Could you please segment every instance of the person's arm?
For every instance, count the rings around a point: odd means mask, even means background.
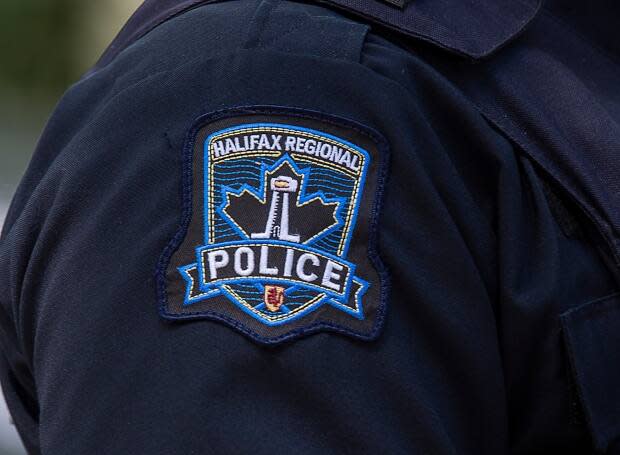
[[[54,114],[8,216],[0,248],[3,386],[19,429],[29,448],[47,453],[154,453],[309,452],[495,454],[547,440],[556,448],[587,444],[584,428],[567,426],[570,398],[559,333],[559,313],[617,289],[589,242],[565,237],[554,218],[535,169],[504,136],[492,127],[466,98],[425,61],[330,10],[290,1],[217,3],[188,12],[158,27],[69,91]],[[315,155],[302,145],[308,138],[330,144],[336,151]],[[248,125],[269,136],[266,144],[243,142]],[[209,164],[228,155],[246,158],[221,164]],[[340,284],[350,269],[349,294]],[[567,274],[580,277],[579,282],[559,279]],[[279,150],[270,134],[282,136]]]

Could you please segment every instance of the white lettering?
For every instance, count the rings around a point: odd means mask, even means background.
[[[239,137],[235,137],[234,140],[235,148],[235,152],[239,152],[246,151],[246,148],[242,147],[244,146],[241,146]]]
[[[260,137],[258,145],[258,148],[262,150],[267,150],[271,148],[271,146],[266,134],[261,134]]]
[[[295,147],[295,143],[296,139],[294,136],[287,136],[285,143],[285,150],[288,151],[294,151]]]
[[[306,142],[306,138],[301,137],[297,137],[296,146],[296,147],[295,151],[299,152],[303,152],[305,143]]]
[[[256,150],[258,141],[260,136],[258,135],[252,134],[254,135],[250,135],[250,147],[252,150]]]
[[[311,282],[316,280],[319,277],[314,273],[307,274],[304,269],[306,262],[310,261],[314,267],[319,266],[320,262],[318,257],[316,255],[309,253],[305,253],[300,256],[297,265],[296,270],[298,277],[307,282]]]
[[[294,255],[294,250],[290,249],[287,249],[284,268],[284,276],[287,277],[291,277],[292,275],[292,271]]]
[[[329,259],[325,268],[322,280],[322,285],[333,290],[340,291],[340,285],[337,283],[335,283],[331,280],[340,280],[340,274],[333,271],[341,272],[344,269],[341,265],[330,260]]]
[[[226,154],[233,152],[236,152],[236,149],[235,144],[231,138],[226,138],[225,140],[226,150]]]
[[[282,148],[280,142],[282,138],[282,136],[280,135],[273,135],[272,133],[271,138],[273,142],[271,148],[274,150],[282,150]]]
[[[209,251],[207,255],[209,266],[210,279],[213,280],[217,278],[217,269],[224,267],[229,264],[229,257],[228,253],[224,250],[215,250],[213,251]]]
[[[268,267],[268,246],[264,245],[261,248],[260,258],[259,265],[259,270],[260,274],[267,275],[278,275],[278,267]]]
[[[214,156],[217,157],[221,156],[221,155],[225,154],[224,143],[223,145],[222,141],[217,141],[213,143],[214,152]]]
[[[351,166],[351,155],[349,151],[347,150],[345,150],[338,162],[338,164],[344,164],[346,167],[350,168]]]
[[[255,264],[254,253],[252,249],[248,247],[240,247],[235,251],[234,258],[234,269],[237,274],[241,276],[247,276],[251,275],[254,270]],[[242,260],[241,255],[244,254],[246,257],[246,261],[247,265],[244,269],[241,264]]]
[[[326,144],[321,148],[320,153],[321,158],[327,159],[329,158],[331,153],[333,152],[331,151],[338,148],[336,147],[334,147],[328,144]]]
[[[330,161],[334,162],[338,162],[343,152],[343,149],[339,147],[334,147],[332,150],[330,155],[329,156]]]

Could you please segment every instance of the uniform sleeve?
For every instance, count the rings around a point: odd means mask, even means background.
[[[42,453],[229,453],[233,452],[498,454],[512,444],[523,449],[558,430],[567,436],[551,444],[583,443],[583,435],[562,424],[569,413],[568,381],[556,329],[562,311],[611,292],[613,283],[601,260],[586,241],[565,237],[551,211],[538,172],[458,91],[424,60],[328,9],[290,2],[228,2],[201,7],[167,22],[121,53],[113,62],[72,87],[53,116],[18,194],[3,234],[0,259],[3,386],[19,429],[33,451],[40,445]],[[233,110],[254,114],[261,105],[259,129],[282,121],[275,112],[313,112],[304,134],[327,130],[327,119],[346,119],[347,130],[376,131],[390,147],[380,204],[370,205],[378,251],[352,239],[348,257],[319,243],[310,245],[294,269],[300,279],[315,280],[307,267],[332,261],[323,289],[338,280],[333,274],[349,266],[347,258],[378,255],[389,272],[389,293],[376,335],[371,340],[334,328],[267,345],[251,333],[269,333],[269,324],[247,330],[249,309],[219,317],[165,319],[161,313],[159,262],[183,230],[188,205],[205,192],[188,192],[187,180],[201,163],[184,159],[198,140],[191,130],[201,116]],[[228,188],[224,183],[208,230],[219,216],[262,227],[255,209],[233,213],[226,203],[245,194],[256,206],[271,192],[252,179],[281,169],[282,162],[252,155],[244,166],[221,171],[244,181]],[[336,189],[346,178],[337,173],[321,180],[324,188],[306,186],[293,211],[314,201],[345,227],[338,204],[354,207]],[[250,258],[251,246],[228,253],[203,248],[207,272],[246,271],[247,262],[232,263],[236,256]],[[272,191],[297,191],[293,180],[309,182],[314,157],[299,166],[291,151],[286,178],[274,179]],[[251,281],[267,304],[278,306],[283,287],[280,283]],[[323,327],[362,315],[355,306],[322,323]],[[224,295],[232,305],[241,303],[242,282]],[[270,245],[282,245],[283,222],[271,234]],[[336,141],[344,126],[331,124],[329,140]],[[355,292],[375,296],[360,278]],[[230,151],[239,151],[245,144],[231,136]],[[331,318],[331,313],[307,313],[305,318]],[[272,273],[274,263],[264,262],[263,273]],[[566,276],[580,276],[578,288]],[[192,183],[209,185],[204,175]],[[349,157],[349,175],[357,167]]]
[[[27,259],[20,253],[25,244],[29,246],[34,239],[25,240],[29,232],[22,232],[21,237],[4,233],[0,245],[0,384],[11,415],[12,420],[18,429],[23,442],[29,453],[39,453],[39,447],[37,434],[38,428],[38,406],[32,370],[32,358],[29,346],[24,344],[25,340],[20,336],[24,327],[20,325],[21,318],[20,311],[20,306],[16,304],[27,265]],[[11,219],[8,217],[5,226],[6,231],[10,231]],[[26,312],[35,310],[29,307]]]
[[[34,393],[33,385],[24,360],[20,354],[13,339],[9,339],[8,331],[10,330],[10,323],[6,319],[2,324],[2,358],[0,358],[0,377],[5,399],[10,410],[11,420],[18,428],[24,444],[30,452],[36,453],[38,445],[36,439],[31,436],[36,434],[37,422],[37,412],[36,403],[33,397]]]

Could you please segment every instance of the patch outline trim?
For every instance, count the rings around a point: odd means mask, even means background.
[[[323,331],[344,334],[357,339],[370,341],[377,338],[384,324],[391,284],[388,269],[381,259],[378,247],[378,236],[379,216],[383,202],[384,191],[388,176],[389,158],[389,148],[387,140],[377,131],[356,121],[324,112],[296,107],[273,105],[247,105],[212,111],[197,118],[187,133],[184,141],[182,161],[182,207],[180,224],[174,235],[165,247],[157,263],[155,274],[156,290],[160,316],[170,322],[182,320],[205,319],[219,321],[235,329],[261,344],[273,345]],[[309,119],[352,130],[369,138],[377,148],[377,182],[369,218],[367,256],[378,275],[380,295],[373,326],[370,332],[356,331],[342,325],[321,320],[274,337],[263,336],[231,317],[213,310],[192,312],[177,314],[168,312],[166,273],[172,257],[184,241],[192,218],[193,184],[193,155],[197,134],[201,128],[215,121],[237,116],[249,116],[252,115],[266,115],[287,116],[303,119]],[[358,292],[367,289],[367,282]],[[190,275],[183,273],[183,277]]]

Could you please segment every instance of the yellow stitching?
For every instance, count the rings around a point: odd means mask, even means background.
[[[356,178],[354,185],[354,193],[355,197],[351,199],[348,212],[343,230],[343,235],[337,252],[338,256],[342,255],[344,245],[348,236],[348,233],[350,226],[354,210],[357,206],[357,204],[359,193],[359,182]]]
[[[354,297],[355,307],[355,311],[358,313],[361,307],[360,294],[364,288],[365,287],[360,285],[358,289],[355,293],[355,299]],[[340,305],[349,308],[349,307],[341,302],[338,301],[338,300],[334,300]]]
[[[285,315],[274,317],[269,316],[256,310],[252,307],[236,293],[232,289],[229,285],[223,285],[223,287],[242,303],[242,304],[255,313],[265,317],[271,321],[286,317],[290,314],[295,314],[301,310],[314,303],[317,299],[325,297],[325,294],[320,294],[295,310]],[[196,270],[198,267],[190,267],[183,272],[190,280],[190,294],[189,300],[194,300],[202,296],[208,295],[211,291],[202,292],[194,296],[190,295],[193,288],[195,282],[191,274],[187,273],[191,270]],[[361,285],[355,293],[355,310],[359,311],[361,304],[359,299],[361,291],[364,289]],[[347,278],[348,280],[349,273],[348,272]],[[341,305],[343,303],[337,302]],[[204,261],[203,266],[204,268]]]
[[[287,132],[294,135],[310,137],[311,138],[320,139],[324,142],[339,146],[355,154],[363,161],[364,155],[359,151],[339,141],[323,136],[307,132],[283,128],[255,127],[253,128],[240,128],[236,130],[218,135],[212,137],[208,145],[209,157],[211,157],[213,149],[213,141],[220,139],[224,139],[228,137],[237,135],[241,132],[248,133],[261,131],[276,132]],[[285,150],[280,150],[280,154],[289,153]],[[238,156],[242,153],[247,153],[245,152],[238,152],[233,155]],[[359,170],[359,174],[364,167],[360,165]],[[222,157],[214,157],[215,161]],[[290,152],[294,154],[298,152]]]
[[[267,314],[260,312],[250,305],[242,298],[229,287],[231,286],[224,285],[223,287],[230,293],[243,305],[251,311],[260,317],[265,318],[272,322],[277,321],[288,318],[292,315],[294,315],[298,313],[302,310],[315,303],[319,300],[325,297],[325,294],[320,294],[315,297],[304,304],[295,309],[288,313],[281,315],[275,316],[271,316]]]
[[[364,286],[360,286],[358,290],[355,294],[356,310],[359,310],[361,307],[361,302],[360,297],[361,299],[361,293],[364,288]]]
[[[271,152],[252,150],[254,151],[244,152],[240,152],[225,157],[216,164],[220,164],[223,161],[230,159],[236,159],[240,156],[246,157],[249,156],[264,156],[268,154],[275,156],[279,156],[283,153],[270,151]]]
[[[353,178],[357,178],[357,175],[352,171],[347,168],[342,167],[334,166],[332,162],[326,161],[322,161],[309,155],[302,154],[295,152],[291,153],[291,155],[294,158],[300,161],[304,161],[311,162],[315,164],[322,165],[331,169],[335,171],[344,173]],[[363,159],[361,162],[363,163]]]
[[[355,294],[355,298],[354,300],[356,305],[355,309],[359,312],[360,306],[361,308],[360,295],[361,292],[364,288],[364,286],[360,285],[359,288]]]
[[[226,133],[223,133],[213,136],[209,144],[209,151],[211,151],[213,142],[218,139],[222,139],[239,134],[239,132],[256,132],[260,131],[277,132],[289,132],[295,135],[311,137],[312,138],[322,139],[323,142],[327,142],[335,145],[339,145],[348,150],[357,154],[361,153],[352,147],[337,140],[327,137],[304,131],[299,131],[283,127],[255,127],[249,128],[241,127]]]
[[[365,164],[365,155],[345,144],[326,137],[301,131],[297,131],[285,128],[259,127],[251,128],[240,128],[228,133],[224,133],[212,137],[208,145],[209,157],[210,158],[213,147],[213,142],[218,139],[236,135],[241,131],[246,132],[262,131],[277,132],[286,132],[321,139],[332,144],[341,146],[359,156],[360,160],[360,176]],[[342,255],[348,234],[351,222],[352,213],[357,205],[359,194],[359,177],[346,168],[335,167],[329,162],[323,162],[312,157],[297,153],[291,153],[291,156],[302,161],[308,161],[341,172],[353,174],[354,180],[354,196],[351,200],[343,229],[343,234],[337,252],[338,256]],[[214,219],[215,211],[213,200],[213,163],[214,159],[209,159],[209,200],[208,220],[210,236],[209,237],[209,243],[214,243],[214,227],[210,221]],[[234,154],[230,159],[235,159],[239,157],[258,156],[265,156],[266,152],[261,153],[254,151],[249,152],[243,152]],[[273,152],[268,155],[280,155],[284,153]],[[327,229],[333,227],[333,224],[326,228]],[[219,161],[224,161],[229,158],[225,158]],[[297,197],[299,201],[300,193]]]
[[[239,278],[240,277],[220,278],[208,283],[203,282],[204,285],[209,286],[219,286],[221,282],[226,282],[246,280],[267,279],[270,281],[282,282],[286,283],[295,282],[310,288],[313,290],[318,292],[315,288],[323,289],[327,290],[324,286],[313,284],[309,282],[304,281],[300,279],[276,277],[271,276],[259,275],[255,275],[251,276],[246,276]],[[339,293],[333,290],[328,290],[329,292],[337,295],[340,297],[345,297],[345,289],[343,289],[343,292]],[[347,273],[347,278],[351,275],[349,270]]]
[[[343,234],[337,252],[338,256],[342,255],[344,244],[346,241],[352,217],[352,213],[357,205],[357,202],[359,194],[359,178],[354,178],[353,196],[351,199],[343,229]],[[311,161],[315,164],[330,168],[333,170],[342,171],[339,169],[334,167],[328,163],[319,162],[303,155],[293,154],[292,156],[301,161]],[[360,169],[364,164],[364,158],[361,159]]]
[[[360,152],[354,148],[337,140],[313,133],[285,128],[261,127],[255,127],[253,128],[240,128],[230,132],[217,135],[212,137],[209,146],[209,152],[212,152],[212,145],[215,140],[222,139],[239,134],[239,132],[256,132],[260,131],[277,132],[288,132],[294,135],[311,137],[312,138],[320,139],[324,142],[330,143],[334,145],[338,145],[356,154],[360,154]]]
[[[194,270],[198,268],[196,267],[190,267],[183,272],[190,280],[191,281],[190,286],[189,299],[187,300],[192,300],[198,298],[202,296],[207,295],[212,291],[208,291],[204,292],[205,291],[199,290],[202,291],[198,294],[194,296],[191,295],[194,287],[195,281],[192,276],[192,275],[187,272],[190,270]]]
[[[229,159],[236,159],[241,157],[254,156],[279,156],[283,154],[283,153],[279,151],[275,151],[265,150],[266,151],[258,150],[254,150],[250,151],[244,152],[239,152],[221,157],[214,158],[213,161],[217,161],[217,165]]]

